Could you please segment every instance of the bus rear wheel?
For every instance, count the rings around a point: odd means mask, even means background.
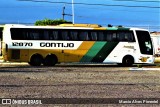
[[[134,63],[134,58],[131,56],[129,55],[124,57],[122,62],[123,66],[132,66]]]
[[[30,60],[29,64],[33,66],[40,66],[42,64],[43,60],[42,56],[38,54],[36,54],[32,56]]]
[[[54,55],[47,55],[45,59],[44,60],[44,64],[43,62],[44,66],[54,66],[58,61],[57,57]]]

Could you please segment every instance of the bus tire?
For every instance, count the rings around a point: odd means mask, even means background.
[[[37,54],[36,54],[32,56],[30,60],[29,64],[33,66],[40,66],[41,65],[43,61],[43,57],[41,55]]]
[[[124,57],[122,61],[123,66],[132,66],[134,63],[134,58],[130,55],[128,55]]]
[[[45,59],[44,60],[44,64],[43,62],[44,66],[54,66],[58,61],[58,57],[57,59],[56,55],[50,54],[52,55],[47,55]]]

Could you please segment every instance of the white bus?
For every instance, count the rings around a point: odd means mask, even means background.
[[[5,61],[27,62],[31,65],[36,66],[44,65],[49,66],[53,66],[58,63],[65,62],[80,62],[111,63],[116,63],[121,65],[130,66],[135,63],[144,64],[154,63],[153,48],[149,32],[147,30],[135,28],[115,27],[102,27],[97,25],[79,24],[64,24],[57,26],[37,26],[15,25],[8,24],[4,26],[2,41],[3,43],[2,49],[3,57]]]

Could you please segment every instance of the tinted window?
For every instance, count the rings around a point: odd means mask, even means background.
[[[78,40],[78,32],[76,31],[70,31],[70,39],[73,40]]]
[[[49,40],[59,40],[59,35],[58,37],[59,33],[58,31],[50,31],[49,36]]]
[[[133,32],[125,31],[126,32],[120,31],[122,32],[117,32],[117,38],[119,41],[123,41],[134,42],[135,41],[134,37]]]
[[[98,41],[104,41],[105,36],[104,32],[98,32],[98,33],[97,37]]]
[[[11,36],[13,40],[63,40],[80,41],[106,41],[113,42],[117,41],[126,42],[135,42],[134,36],[132,31],[113,31],[105,30],[101,31],[97,30],[96,31],[90,30],[73,30],[69,29],[65,30],[55,29],[36,29],[18,28],[12,28],[11,31]]]
[[[68,32],[69,31],[61,31],[61,34],[62,40],[70,40],[70,38]]]
[[[88,41],[89,40],[89,36],[87,31],[80,31],[79,34],[79,40],[82,41]]]
[[[98,36],[97,32],[91,32],[90,36],[90,40],[95,41],[97,41],[97,34]]]

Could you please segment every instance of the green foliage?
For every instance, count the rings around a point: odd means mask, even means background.
[[[42,20],[39,20],[35,22],[36,27],[37,26],[41,26],[52,25],[57,25],[67,23],[72,23],[72,22],[61,19],[52,20],[50,19],[46,19]]]

